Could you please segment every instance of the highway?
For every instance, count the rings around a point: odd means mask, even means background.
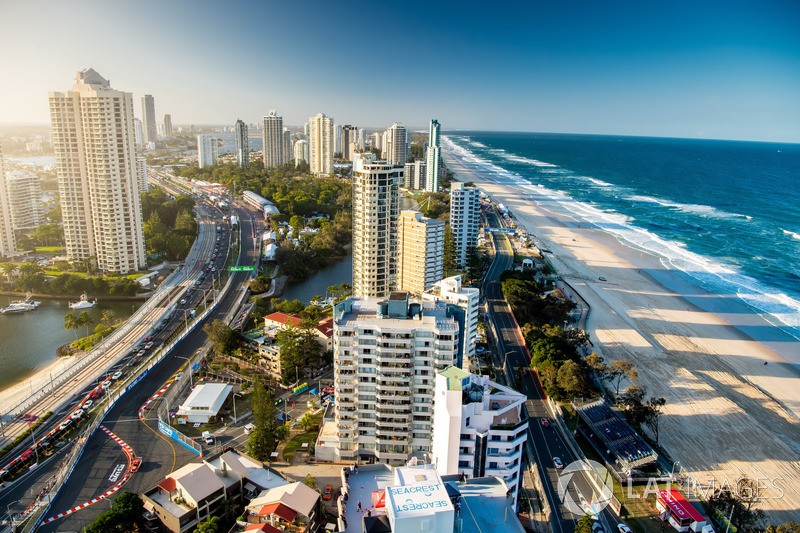
[[[179,343],[165,359],[157,366],[106,415],[103,425],[129,445],[136,455],[143,458],[143,463],[120,490],[141,492],[153,486],[178,467],[198,458],[193,452],[158,432],[155,412],[158,402],[149,405],[143,422],[138,415],[139,408],[166,383],[171,381],[176,373],[183,370],[189,357],[206,343],[206,336],[202,329],[204,324],[224,317],[239,297],[241,288],[247,284],[251,274],[247,272],[230,273],[233,277],[231,289],[222,296],[216,309],[183,340]],[[127,462],[121,447],[104,432],[98,430],[90,440],[72,475],[47,514],[48,518],[67,511],[102,494],[115,484],[115,473]],[[38,528],[40,532],[57,531],[77,531],[93,521],[96,516],[110,507],[110,498]],[[237,265],[251,265],[256,263],[251,236],[259,220],[248,212],[235,208],[241,227],[241,252]],[[172,320],[178,322],[183,321],[183,310],[191,309],[203,298],[212,277],[206,275],[200,285],[187,298],[187,302],[178,308]],[[198,256],[190,267],[187,260],[190,280],[208,270],[209,253],[206,257]],[[225,264],[225,254],[220,253],[213,265],[219,268]],[[223,232],[222,237],[226,240],[228,232]]]
[[[553,533],[571,533],[583,513],[575,513],[568,508],[558,493],[559,475],[563,472],[555,466],[554,457],[560,458],[563,466],[568,468],[572,462],[580,459],[566,442],[566,438],[553,420],[546,403],[546,395],[536,374],[529,370],[529,357],[519,328],[504,297],[499,279],[501,273],[513,267],[513,250],[507,236],[501,233],[491,233],[496,253],[484,279],[483,295],[491,324],[490,333],[493,338],[496,356],[510,385],[529,397],[527,404],[529,420],[528,463],[536,463],[541,474],[544,494],[552,511],[550,525]],[[588,509],[588,502],[599,501],[600,497],[595,495],[595,489],[585,472],[576,472],[567,486],[566,494],[580,507]],[[616,531],[617,518],[606,509],[601,516],[607,532]],[[486,213],[490,227],[499,227],[499,222],[493,213]],[[550,420],[550,427],[544,427],[540,421],[543,417]]]

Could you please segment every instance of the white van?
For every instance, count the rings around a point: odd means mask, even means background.
[[[214,442],[214,437],[207,431],[203,431],[202,433],[202,437],[206,444],[209,445],[213,445],[215,441]]]

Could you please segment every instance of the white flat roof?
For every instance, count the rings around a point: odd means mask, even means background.
[[[196,387],[182,405],[178,409],[178,414],[209,414],[213,416],[217,414],[225,401],[228,397],[233,389],[232,385],[217,383],[206,383]]]

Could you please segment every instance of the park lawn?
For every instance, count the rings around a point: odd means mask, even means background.
[[[314,442],[318,434],[318,430],[313,432],[305,433],[294,436],[287,444],[283,451],[283,456],[285,461],[290,463],[295,451],[300,448],[303,443],[309,443]]]
[[[47,246],[41,247],[41,246],[35,248],[36,252],[62,253],[65,251],[65,248],[60,246]]]

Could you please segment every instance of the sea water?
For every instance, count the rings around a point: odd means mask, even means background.
[[[456,132],[444,136],[444,145],[486,180],[514,184],[547,195],[556,209],[608,232],[629,246],[655,254],[666,268],[709,291],[736,298],[777,327],[800,340],[800,145],[795,144],[613,136],[482,132]]]

